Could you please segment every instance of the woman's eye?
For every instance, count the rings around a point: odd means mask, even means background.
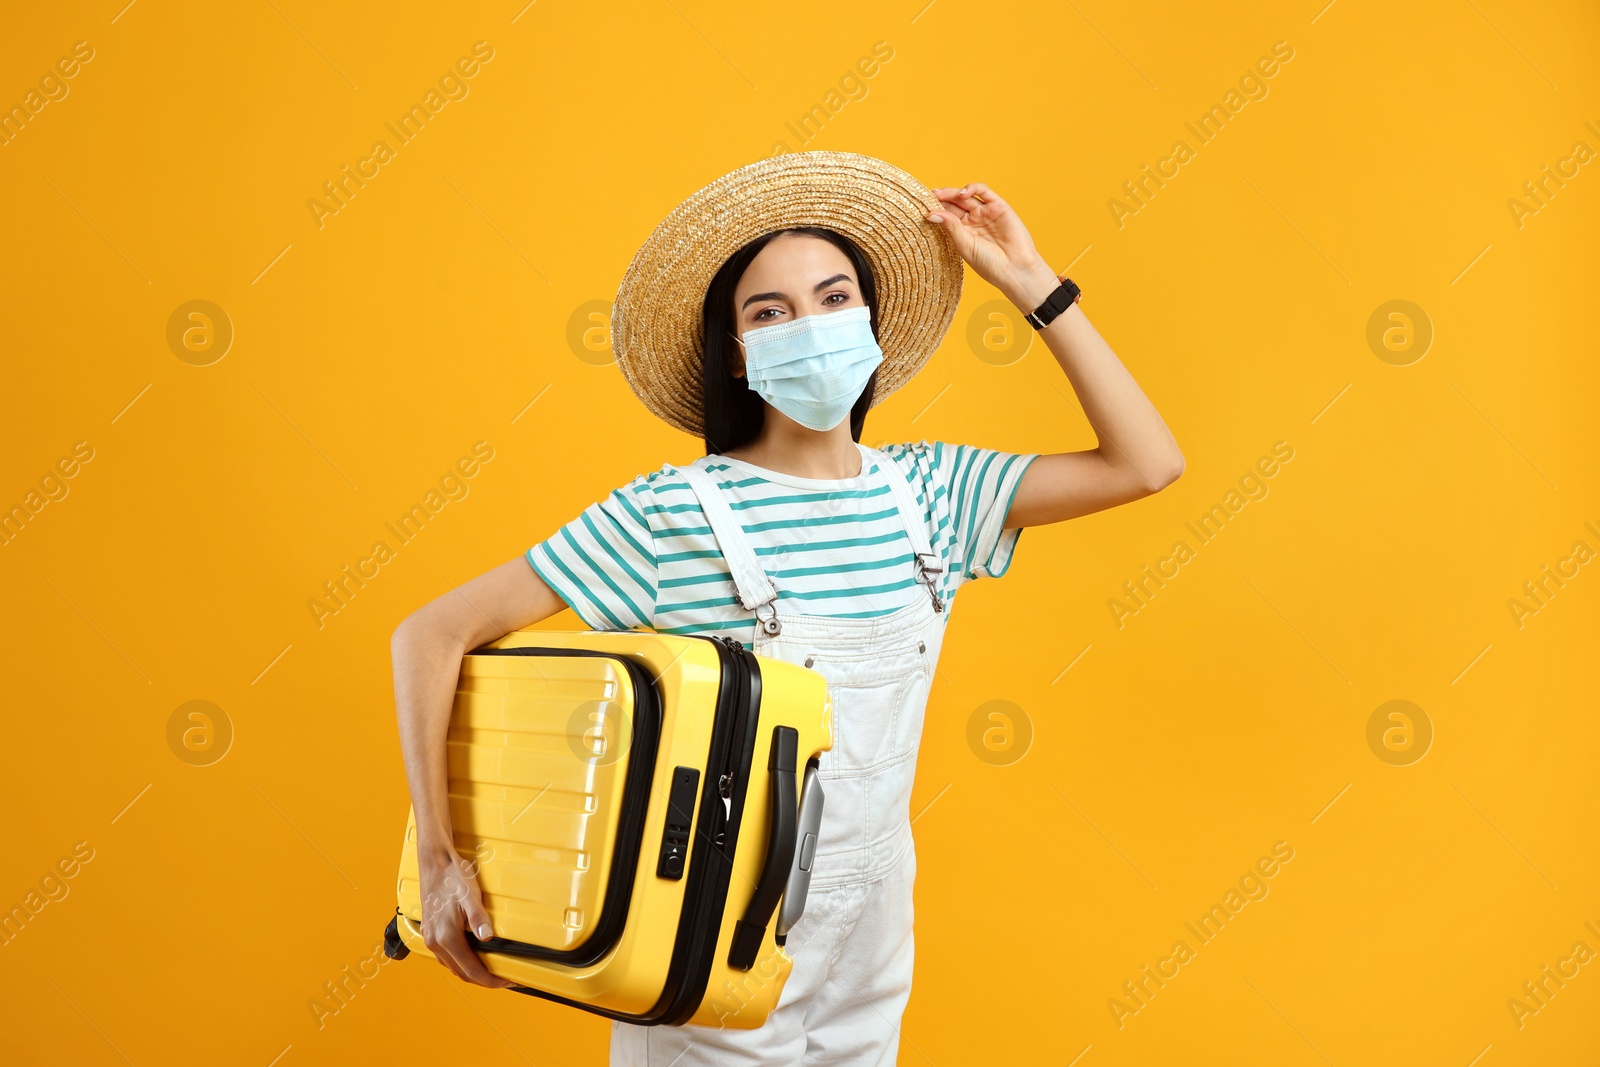
[[[776,314],[778,309],[774,308],[767,308],[753,316],[753,321],[759,322],[763,321],[769,312]]]
[[[847,294],[840,292],[831,293],[824,299],[824,303],[827,304],[835,297],[839,297],[839,302],[847,302],[849,298]],[[830,306],[838,306],[836,302]]]

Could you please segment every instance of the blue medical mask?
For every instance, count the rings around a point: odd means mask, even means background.
[[[789,321],[752,329],[744,334],[746,378],[750,387],[772,406],[790,418],[816,431],[827,431],[838,425],[848,414],[884,355],[872,332],[869,307],[863,305],[832,312],[816,313]]]

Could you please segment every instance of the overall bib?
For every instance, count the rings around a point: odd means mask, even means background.
[[[741,605],[756,613],[755,653],[810,667],[826,677],[833,705],[834,746],[819,759],[825,801],[805,913],[789,933],[785,950],[795,961],[776,1010],[758,1030],[641,1026],[615,1022],[609,1051],[612,1067],[699,1067],[703,1065],[895,1064],[900,1020],[909,996],[913,968],[912,893],[916,865],[909,806],[927,699],[948,616],[935,584],[942,565],[930,545],[924,517],[901,470],[887,455],[860,444],[864,473],[876,462],[891,491],[915,554],[905,565],[927,592],[893,613],[872,618],[836,618],[789,613],[777,608],[777,593],[712,475],[697,467],[680,467],[699,499],[734,579]]]

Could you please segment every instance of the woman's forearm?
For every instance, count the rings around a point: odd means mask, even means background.
[[[1039,333],[1063,369],[1099,439],[1105,463],[1123,469],[1155,491],[1170,483],[1182,472],[1184,463],[1181,451],[1163,419],[1106,341],[1101,337],[1076,303],[1071,305]],[[1060,283],[1043,261],[1010,284],[1005,295],[1025,313],[1036,309]]]
[[[446,746],[451,712],[466,644],[438,622],[427,607],[407,618],[394,632],[391,644],[394,672],[396,706],[402,750],[416,823],[419,866],[425,867],[450,863],[456,858],[448,802],[448,772]]]
[[[546,618],[567,606],[535,573],[526,559],[520,556],[474,578],[415,611],[398,626],[391,639],[396,706],[402,750],[418,831],[419,865],[424,873],[446,867],[457,859],[448,804],[448,770],[446,740],[464,655],[471,649]]]

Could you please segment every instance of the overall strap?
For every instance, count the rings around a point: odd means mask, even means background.
[[[740,600],[745,609],[755,611],[760,624],[767,633],[777,634],[782,627],[777,619],[774,603],[778,594],[776,587],[761,566],[741,526],[712,475],[692,464],[675,468],[685,477],[700,503],[730,570]]]
[[[936,610],[943,610],[943,603],[937,592],[936,576],[944,571],[942,560],[931,548],[925,517],[915,498],[900,466],[885,453],[857,442],[862,452],[864,464],[876,461],[887,479],[915,554],[918,568],[918,579],[928,585]]]

